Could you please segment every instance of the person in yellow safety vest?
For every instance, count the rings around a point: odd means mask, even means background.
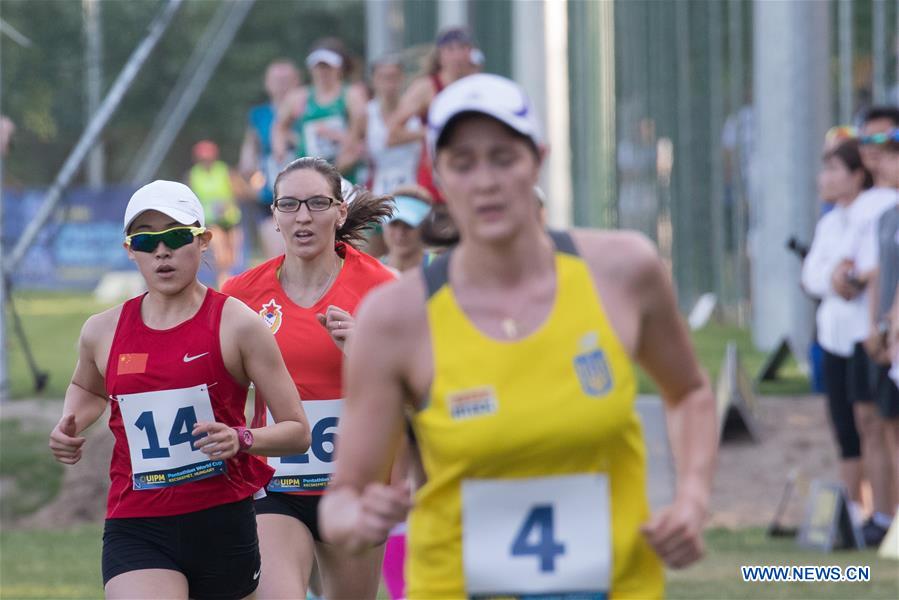
[[[210,244],[213,252],[217,284],[219,288],[229,276],[242,243],[242,232],[239,226],[241,219],[241,212],[237,202],[230,169],[225,162],[219,160],[219,147],[212,141],[204,140],[195,144],[193,148],[194,164],[188,174],[188,185],[196,194],[203,205],[207,227],[214,233]]]

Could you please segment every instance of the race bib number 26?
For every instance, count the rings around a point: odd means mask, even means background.
[[[133,477],[133,490],[144,490],[173,486],[218,475],[225,471],[225,461],[211,459],[194,446],[199,437],[194,437],[192,432],[196,423],[202,421],[210,422],[215,421],[207,386],[200,385],[188,388],[119,395],[118,400],[129,448]]]
[[[298,455],[269,458],[269,464],[275,469],[275,473],[267,488],[271,492],[319,492],[325,490],[334,471],[336,433],[343,400],[322,400],[304,401],[303,405],[311,428],[311,444],[308,451]],[[269,412],[269,423],[275,422]]]
[[[611,536],[607,477],[601,473],[513,480],[468,480],[463,482],[463,559],[467,592],[470,597],[486,597],[508,595],[535,597],[545,596],[599,599],[607,597],[611,572]]]

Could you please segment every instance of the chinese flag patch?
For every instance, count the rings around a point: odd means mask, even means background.
[[[148,357],[148,353],[130,353],[128,354],[120,354],[118,360],[117,371],[117,375],[138,374],[146,372],[146,366]]]

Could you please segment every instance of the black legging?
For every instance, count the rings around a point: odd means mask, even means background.
[[[859,433],[856,428],[852,404],[850,396],[848,372],[850,358],[832,354],[824,349],[823,354],[823,370],[824,384],[828,400],[830,418],[839,447],[842,460],[859,458],[861,454]]]

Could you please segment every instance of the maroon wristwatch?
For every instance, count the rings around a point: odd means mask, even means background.
[[[254,442],[254,437],[252,431],[245,427],[240,426],[238,427],[233,427],[237,434],[239,445],[239,450],[244,452],[251,448]]]

